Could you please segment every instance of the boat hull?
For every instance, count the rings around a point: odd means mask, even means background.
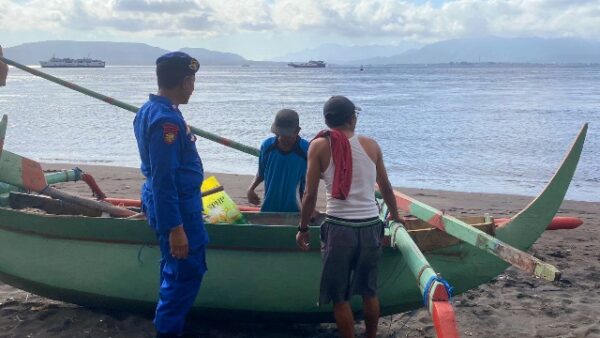
[[[41,67],[44,68],[105,68],[105,65],[49,65],[41,64]]]
[[[324,68],[327,66],[323,65],[320,65],[316,66],[310,65],[306,66],[300,65],[289,65],[290,67],[297,68]]]
[[[46,297],[88,306],[145,312],[152,311],[157,299],[160,252],[153,233],[144,221],[85,217],[38,215],[0,208],[0,278],[8,284]],[[317,306],[321,264],[319,251],[302,252],[295,247],[295,226],[227,225],[207,225],[212,240],[207,253],[208,272],[192,311],[198,315],[270,320],[274,319],[307,322],[332,322],[331,306]],[[463,292],[489,280],[503,271],[508,265],[491,255],[464,244],[425,253],[429,262],[452,283],[457,292]],[[396,250],[385,248],[379,271],[379,293],[383,314],[393,314],[421,307],[422,302],[419,290],[405,262]],[[318,228],[311,230],[311,247],[318,248]],[[352,302],[353,310],[360,312],[362,303],[356,296]]]

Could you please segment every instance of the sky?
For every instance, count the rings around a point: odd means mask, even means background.
[[[185,47],[198,47],[239,54],[249,59],[264,60],[328,43],[348,45],[380,45],[425,44],[449,39],[486,36],[511,37],[571,37],[595,40],[600,39],[600,0],[414,0],[410,1],[390,0],[118,0],[0,0],[0,44],[9,47],[28,42],[51,40],[142,42],[154,46],[175,50]]]

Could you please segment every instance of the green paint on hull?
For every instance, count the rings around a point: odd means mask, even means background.
[[[0,272],[18,287],[48,297],[96,307],[131,308],[131,304],[141,305],[138,310],[142,311],[155,303],[158,290],[158,264],[160,255],[154,234],[144,221],[30,214],[0,207]],[[302,252],[297,249],[294,238],[296,231],[293,217],[287,225],[207,225],[212,241],[207,254],[209,269],[194,307],[197,312],[206,314],[227,312],[245,314],[251,317],[290,319],[298,321],[332,321],[330,306],[316,306],[320,276],[321,263],[319,251]],[[502,261],[461,244],[428,254],[427,258],[431,265],[447,279],[461,292],[487,281],[503,271],[505,266]],[[382,311],[386,314],[397,313],[422,306],[420,291],[402,256],[390,248],[386,248],[381,262],[379,282]],[[311,234],[312,247],[318,247],[318,228],[312,228]],[[353,299],[354,310],[360,311],[360,299]]]

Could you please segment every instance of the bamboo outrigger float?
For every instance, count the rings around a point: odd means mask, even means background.
[[[559,169],[542,193],[530,204],[501,227],[496,228],[491,217],[454,218],[398,192],[396,196],[399,207],[419,219],[405,224],[393,223],[388,229],[392,245],[384,249],[379,275],[379,292],[382,314],[391,314],[426,306],[431,313],[439,337],[458,337],[453,308],[448,302],[452,285],[455,292],[461,293],[488,281],[505,270],[510,263],[534,275],[550,280],[560,278],[560,271],[524,252],[539,238],[560,207],[579,160],[587,130],[587,123],[580,132]],[[94,307],[108,307],[138,311],[154,309],[158,287],[155,278],[160,252],[154,235],[144,221],[130,219],[34,214],[9,208],[0,208],[0,279],[19,288],[47,297]],[[287,213],[246,213],[248,225],[222,224],[206,224],[212,240],[206,257],[212,273],[207,274],[200,294],[194,305],[194,311],[206,315],[232,315],[238,318],[276,318],[303,321],[332,321],[331,307],[316,305],[321,264],[318,250],[305,253],[298,250],[294,240],[299,215]],[[2,149],[6,120],[0,126],[0,167],[10,168],[16,155]],[[312,248],[318,248],[319,227],[313,226],[310,231]],[[352,300],[353,309],[360,313],[361,302]],[[242,145],[250,154],[257,155],[258,149]],[[387,208],[381,203],[381,218],[386,219]],[[14,62],[0,56],[0,60],[16,66]],[[6,182],[6,178],[0,170],[0,181]],[[60,83],[70,88],[76,85]]]

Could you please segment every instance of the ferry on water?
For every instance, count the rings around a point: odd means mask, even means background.
[[[288,63],[288,66],[296,68],[322,68],[326,67],[326,63],[323,61],[314,61],[312,60],[307,63]]]
[[[46,68],[105,68],[105,61],[98,60],[89,58],[76,59],[66,58],[59,58],[53,57],[48,61],[40,61],[41,67]]]

